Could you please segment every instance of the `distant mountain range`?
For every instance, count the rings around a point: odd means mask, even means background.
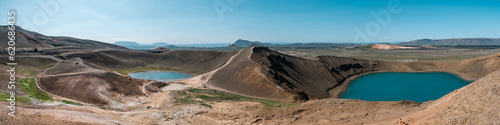
[[[500,45],[500,39],[498,38],[454,38],[452,39],[421,39],[408,42],[402,42],[398,44],[402,45]]]
[[[131,49],[141,50],[148,49],[154,49],[158,47],[162,47],[169,46],[170,44],[162,42],[159,42],[151,44],[140,44],[136,42],[128,41],[117,41],[114,43],[113,44],[125,47]]]
[[[35,48],[52,49],[50,48],[59,49],[65,48],[88,49],[147,49],[151,50],[157,47],[176,48],[194,48],[199,47],[203,48],[218,47],[222,47],[230,43],[208,44],[179,44],[179,46],[175,46],[167,43],[161,42],[150,44],[140,44],[136,42],[126,41],[118,41],[112,44],[93,40],[83,39],[61,36],[46,36],[39,33],[26,30],[16,25],[16,48],[25,48],[29,49]],[[361,44],[337,43],[299,43],[276,44],[239,39],[229,46],[245,48],[252,46],[280,47],[297,48],[353,48],[361,46]],[[500,45],[500,38],[454,38],[452,39],[422,39],[406,42],[402,42],[398,45],[413,45],[417,46],[428,45],[495,45]],[[0,41],[8,41],[7,30],[8,26],[0,26]],[[6,48],[8,44],[0,44],[0,48]]]
[[[241,39],[238,39],[238,40],[234,42],[231,46],[241,47],[245,48],[246,47],[261,46],[275,48],[293,48],[312,49],[331,48],[353,48],[358,47],[363,45],[361,44],[341,43],[274,43],[276,44],[263,42],[245,40]]]
[[[57,36],[46,36],[39,33],[26,30],[16,25],[16,48],[28,48],[26,49],[35,48],[41,48],[45,49],[58,48],[66,48],[89,49],[127,49],[124,47],[115,45],[98,41],[84,39],[80,39],[71,37]],[[7,34],[8,30],[8,26],[0,26],[0,41],[9,41]],[[0,44],[0,48],[5,48],[9,45],[5,44]]]

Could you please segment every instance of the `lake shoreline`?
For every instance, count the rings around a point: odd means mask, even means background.
[[[346,92],[351,82],[357,78],[361,76],[362,76],[375,73],[386,73],[390,72],[405,73],[447,73],[455,75],[461,79],[466,81],[470,81],[473,82],[476,80],[477,80],[462,73],[449,71],[435,70],[428,70],[424,71],[375,71],[367,72],[351,76],[352,77],[349,77],[340,84],[329,91],[328,92],[332,98],[340,98],[343,93]]]

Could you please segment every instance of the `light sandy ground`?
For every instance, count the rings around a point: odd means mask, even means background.
[[[375,102],[333,98],[317,100],[310,100],[297,106],[273,107],[265,106],[259,103],[246,101],[238,102],[227,101],[215,102],[208,102],[213,108],[197,105],[173,105],[173,91],[187,87],[198,87],[209,80],[211,72],[204,74],[205,78],[198,78],[193,81],[187,80],[189,84],[173,84],[164,88],[165,91],[149,94],[149,96],[139,97],[137,102],[132,101],[125,105],[128,110],[123,112],[98,108],[91,105],[79,106],[56,105],[46,104],[42,105],[22,104],[17,104],[17,113],[15,118],[8,117],[6,113],[10,111],[6,108],[0,108],[0,123],[5,124],[210,124],[218,125],[223,124],[322,124],[326,125],[339,124],[398,124],[402,118],[407,123],[420,124],[456,124],[479,123],[492,124],[497,123],[494,118],[500,115],[498,98],[500,94],[499,81],[500,72],[498,71],[461,89],[451,93],[438,100],[422,103],[423,104],[407,101]],[[74,100],[47,93],[55,98],[79,102]],[[9,103],[0,101],[0,107],[6,107]],[[232,58],[219,69],[225,66],[234,58]],[[44,77],[43,73],[40,77]]]
[[[418,49],[421,47],[408,47],[396,45],[380,44],[375,44],[370,48],[377,49],[386,49],[384,50],[393,49]]]
[[[169,91],[176,90],[180,90],[184,89],[188,87],[187,85],[175,84],[176,83],[172,84],[171,84],[161,89],[163,91]]]
[[[428,113],[437,111],[443,107],[442,105],[455,98],[462,98],[463,94],[456,94],[462,91],[472,91],[478,89],[481,91],[480,87],[464,87],[463,89],[456,91],[437,101],[426,102],[422,104],[411,102],[391,101],[393,102],[370,102],[358,100],[340,99],[333,98],[317,100],[310,100],[298,106],[284,107],[267,107],[255,102],[215,102],[209,103],[213,109],[197,105],[172,105],[172,91],[166,91],[156,94],[152,94],[150,98],[146,98],[141,101],[144,105],[152,105],[150,109],[140,109],[124,112],[111,111],[90,106],[67,106],[63,105],[47,106],[41,106],[21,104],[18,105],[18,113],[16,118],[8,118],[5,113],[0,114],[2,123],[41,124],[150,124],[214,124],[212,125],[226,124],[230,125],[237,124],[322,124],[326,125],[337,124],[378,124],[382,125],[393,124],[398,124],[399,118],[408,123],[414,123],[421,120],[426,120],[419,117],[425,117]],[[466,106],[472,104],[478,104],[480,102],[463,102],[462,106]],[[1,102],[0,106],[5,107],[8,102]],[[435,121],[429,124],[439,124],[445,122]],[[0,112],[7,112],[6,108],[1,108]],[[473,88],[473,90],[466,90],[469,88]],[[492,82],[483,80],[482,82]]]

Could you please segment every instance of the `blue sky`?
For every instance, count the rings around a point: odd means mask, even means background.
[[[57,36],[69,36],[102,41],[111,43],[117,41],[135,41],[141,43],[165,42],[175,44],[198,43],[229,43],[241,39],[266,42],[396,42],[407,41],[424,38],[438,39],[445,38],[474,38],[479,37],[500,38],[500,1],[488,0],[472,0],[468,1],[454,0],[142,0],[123,0],[119,1],[101,0],[47,0],[43,1],[31,0],[9,0],[0,2],[0,9],[4,12],[15,8],[17,15],[17,25],[46,35]],[[380,13],[389,9],[388,4],[395,5],[394,2],[400,2],[397,7],[402,9],[399,13],[389,13],[391,17],[390,22],[383,26],[370,12]],[[354,40],[361,33],[355,32],[356,27],[366,36],[367,32],[372,34],[362,39]],[[6,25],[7,14],[0,14],[0,18],[4,19],[0,24]],[[218,13],[214,3],[220,8],[233,10]],[[49,7],[49,11],[43,8],[47,5],[56,5]],[[57,7],[57,11],[50,11]],[[385,15],[381,19],[387,19]],[[368,26],[368,30],[364,28]]]

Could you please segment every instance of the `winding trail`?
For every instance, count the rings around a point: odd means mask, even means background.
[[[38,90],[51,96],[53,99],[58,100],[65,100],[79,103],[85,105],[92,105],[87,103],[86,103],[75,100],[68,98],[56,95],[49,92],[45,90],[39,85],[38,78],[35,77],[34,79],[35,81],[35,85],[37,86]]]
[[[66,100],[80,103],[86,105],[92,105],[87,103],[86,103],[72,99],[54,94],[47,91],[40,85],[39,78],[44,77],[50,77],[65,76],[82,74],[91,73],[102,73],[107,71],[103,70],[102,70],[91,67],[82,63],[84,61],[80,58],[77,58],[81,65],[85,66],[85,67],[90,69],[90,71],[81,72],[65,73],[53,75],[46,75],[46,72],[49,70],[54,68],[60,64],[62,62],[67,60],[61,60],[56,58],[52,56],[28,56],[31,57],[39,57],[50,58],[55,60],[59,62],[55,64],[55,65],[49,68],[45,69],[45,71],[39,74],[34,78],[35,80],[35,85],[37,86],[38,90],[51,96],[55,99],[62,100]]]
[[[41,77],[49,77],[60,76],[73,75],[87,73],[89,72],[83,72],[71,73],[67,73],[55,75],[45,75],[46,72],[51,69],[57,66],[60,62],[65,61],[56,58],[52,56],[48,57],[51,58],[59,62],[55,64],[55,65],[49,68],[45,69],[45,71],[40,74],[39,74],[34,78],[35,82],[36,87],[37,85],[38,90],[43,92],[44,93],[49,94],[53,99],[66,100],[75,102],[80,103],[86,105],[92,105],[87,103],[86,103],[79,101],[64,97],[51,93],[45,90],[40,84],[38,79]],[[97,69],[92,68],[86,65],[82,64],[83,65],[87,67],[92,69],[97,70]],[[81,63],[83,61],[79,58],[78,58]],[[32,56],[35,57],[42,57],[42,56]],[[44,56],[43,57],[47,57],[48,56]],[[99,71],[94,71],[97,72]]]
[[[147,82],[146,84],[143,84],[142,89],[143,93],[147,95],[147,97],[151,97],[150,96],[147,92],[146,90],[146,86],[155,82],[156,81],[149,81],[151,82]]]
[[[213,75],[215,73],[221,69],[225,67],[232,62],[234,58],[240,54],[243,50],[239,50],[238,53],[237,53],[230,58],[224,65],[216,69],[206,73],[192,78],[179,81],[180,82],[185,83],[192,86],[192,87],[196,87],[200,86],[204,84],[208,84],[210,80],[210,79]]]
[[[58,100],[66,100],[83,104],[88,106],[92,106],[94,104],[91,104],[64,97],[54,94],[44,89],[40,82],[40,78],[49,77],[67,76],[91,73],[100,73],[109,72],[109,71],[94,68],[85,64],[81,58],[76,58],[78,59],[74,61],[81,62],[79,63],[89,69],[88,71],[78,72],[73,72],[57,74],[47,74],[48,71],[54,68],[59,65],[60,65],[61,62],[67,61],[69,60],[62,60],[57,58],[53,56],[39,55],[27,55],[22,57],[34,57],[49,58],[54,60],[58,62],[53,66],[44,70],[43,72],[34,77],[36,88],[37,86],[38,90],[51,96],[53,99]],[[235,57],[240,55],[240,53],[244,50],[239,50],[239,51],[228,59],[225,64],[213,70],[201,75],[192,78],[179,81],[176,81],[176,83],[184,83],[189,86],[194,87],[209,83],[210,79],[216,72],[230,64],[234,59]],[[156,81],[148,81],[142,85],[142,92],[148,96],[146,97],[150,97],[153,96],[149,94],[146,89],[146,86],[151,84],[155,82]],[[127,76],[129,75],[125,75],[115,72],[110,72],[112,73],[117,74],[123,76]]]

